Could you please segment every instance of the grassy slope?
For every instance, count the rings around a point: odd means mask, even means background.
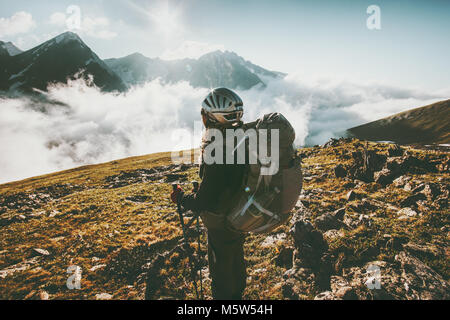
[[[430,144],[434,143],[439,144],[446,144],[450,143],[450,100],[446,100],[430,105],[410,110],[382,119],[350,129],[349,132],[360,139],[365,139],[375,141],[393,141],[404,144],[413,144],[417,143]]]
[[[133,284],[134,280],[119,274],[88,270],[94,266],[103,264],[110,265],[113,257],[170,239],[178,239],[181,234],[174,206],[166,199],[172,186],[163,179],[151,182],[141,182],[109,190],[105,178],[119,173],[170,164],[170,153],[158,154],[115,161],[100,165],[88,166],[0,186],[0,198],[19,193],[34,194],[38,188],[67,183],[83,187],[84,189],[52,200],[35,209],[20,208],[7,210],[0,217],[12,217],[23,214],[26,218],[2,227],[0,238],[0,270],[27,260],[35,256],[34,248],[47,249],[51,254],[40,258],[39,262],[26,269],[7,276],[0,281],[0,299],[14,299],[35,298],[41,290],[48,292],[51,299],[94,299],[96,294],[108,292],[118,299],[135,299],[143,297]],[[346,263],[357,264],[362,260],[359,253],[370,247],[385,233],[413,240],[419,243],[449,243],[448,234],[441,231],[442,225],[448,223],[448,213],[432,211],[406,222],[396,220],[394,212],[376,212],[374,228],[361,227],[345,232],[345,237],[329,243],[333,249],[346,248],[356,253]],[[321,190],[319,196],[310,200],[308,206],[314,217],[324,212],[334,210],[346,205],[345,196],[349,190],[342,179],[334,178],[333,169],[336,164],[349,162],[351,152],[357,150],[356,141],[329,148],[309,148],[302,150],[308,157],[304,160],[305,190]],[[293,245],[289,235],[283,240],[270,242],[268,237],[289,232],[290,225],[281,227],[270,235],[250,235],[247,239],[245,249],[248,266],[248,286],[244,297],[248,299],[282,299],[282,276],[286,269],[276,266],[272,261],[282,247]],[[162,271],[167,277],[163,294],[179,298],[193,298],[191,289],[187,281],[186,261],[178,268],[167,261],[167,268]],[[368,198],[381,200],[395,205],[409,194],[392,186],[382,190],[374,183],[362,185],[358,191],[367,193]],[[67,269],[71,265],[79,265],[83,271],[82,290],[70,290],[66,289]],[[449,279],[448,256],[426,262],[442,274]],[[439,178],[450,179],[449,174],[424,174],[417,178],[423,181],[435,181]],[[197,169],[192,167],[183,173],[188,181],[197,179]],[[150,196],[145,202],[137,202],[126,199],[131,196]],[[375,148],[384,153],[389,145],[372,143],[371,148]],[[392,259],[395,252],[381,252],[381,259]],[[423,156],[428,151],[410,150],[414,155]],[[207,297],[211,294],[208,281],[206,287]],[[305,293],[305,298],[313,298],[313,293]],[[57,209],[56,216],[51,215]]]

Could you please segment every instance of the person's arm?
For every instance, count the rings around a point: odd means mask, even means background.
[[[195,194],[183,195],[180,200],[181,205],[187,210],[198,211],[209,210],[216,205],[218,199],[218,195],[220,195],[221,191],[225,184],[223,180],[225,175],[224,174],[225,165],[214,164],[212,165],[205,165],[204,167],[203,180],[199,187],[199,191]]]

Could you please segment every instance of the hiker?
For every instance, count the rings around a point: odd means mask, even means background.
[[[197,193],[185,195],[180,188],[170,196],[175,204],[179,202],[185,209],[200,212],[202,220],[208,231],[208,256],[209,270],[212,280],[212,294],[214,299],[223,300],[240,300],[246,285],[246,272],[243,248],[245,235],[228,229],[225,218],[230,208],[230,197],[234,191],[238,189],[244,175],[245,165],[231,164],[215,164],[207,165],[202,163],[200,169],[200,175],[202,182]],[[222,88],[212,91],[205,100],[201,112],[203,123],[206,129],[213,128],[224,130],[228,128],[237,128],[242,126],[243,103],[240,97],[230,90]],[[208,142],[202,141],[202,154]],[[222,109],[226,112],[214,112]],[[216,104],[217,100],[220,100],[221,104]],[[224,151],[226,147],[224,142]]]
[[[241,121],[244,112],[242,99],[230,89],[218,88],[211,91],[203,102],[201,112],[203,123],[206,129],[202,140],[200,174],[202,181],[197,192],[188,195],[177,185],[171,195],[171,200],[185,209],[199,213],[208,232],[208,257],[209,269],[212,281],[212,295],[215,300],[241,300],[246,284],[246,270],[243,246],[247,232],[261,233],[268,232],[287,221],[301,191],[302,183],[300,160],[293,146],[295,131],[286,119],[279,113],[268,114],[253,123],[245,124]],[[276,143],[276,151],[280,158],[270,161],[269,167],[265,167],[261,158],[255,163],[250,162],[251,146],[249,139],[245,138],[240,141],[225,138],[230,129],[255,130],[270,131],[275,128],[278,135],[269,137],[265,142]],[[214,139],[209,133],[219,130],[223,137],[223,161],[211,163],[207,158],[216,154],[209,155],[206,151]],[[233,162],[226,161],[228,150],[235,150],[244,141],[245,158],[243,162],[238,161],[238,152],[233,152]],[[273,173],[261,173],[268,172],[274,162],[278,165]],[[232,141],[231,149],[226,147]],[[271,157],[275,154],[272,148]]]

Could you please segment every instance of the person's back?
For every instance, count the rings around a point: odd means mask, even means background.
[[[246,273],[243,247],[245,235],[234,231],[227,227],[227,215],[233,204],[232,199],[234,194],[241,186],[246,169],[246,164],[237,164],[236,157],[231,165],[226,163],[226,152],[235,148],[227,148],[225,136],[226,129],[238,129],[242,125],[241,118],[243,114],[242,101],[233,91],[224,88],[220,88],[212,91],[205,100],[203,104],[202,115],[206,130],[202,147],[202,161],[200,171],[200,177],[202,181],[198,190],[195,194],[185,195],[180,190],[179,194],[172,194],[172,199],[186,209],[200,213],[202,220],[208,231],[208,254],[209,270],[212,280],[212,290],[213,298],[221,300],[234,299],[241,299],[246,285]],[[214,162],[209,161],[211,157],[215,158],[215,153],[208,153],[208,146],[212,141],[208,140],[209,130],[218,130],[223,136],[223,157],[216,158]]]

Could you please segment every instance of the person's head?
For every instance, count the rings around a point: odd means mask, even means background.
[[[240,124],[244,112],[242,99],[234,92],[226,88],[216,88],[211,91],[204,100],[202,104],[202,111],[201,111],[203,122],[206,127],[232,127]]]

